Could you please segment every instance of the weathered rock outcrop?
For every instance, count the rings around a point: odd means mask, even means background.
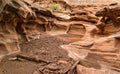
[[[115,74],[119,74],[119,70],[120,72],[118,65],[115,64],[119,64],[120,60],[119,62],[119,50],[120,46],[119,44],[120,40],[119,39],[120,35],[118,34],[114,34],[116,35],[112,35],[108,37],[104,37],[99,39],[98,38],[93,40],[88,39],[87,41],[87,38],[81,41],[75,42],[68,45],[64,45],[60,47],[64,48],[68,53],[68,56],[72,58],[77,61],[79,61],[79,66],[77,66],[77,70],[78,74],[83,74],[83,69],[85,73],[90,74],[96,74],[97,72],[101,74],[101,73],[105,74],[109,74],[111,73]]]
[[[105,23],[107,23],[108,20],[111,20],[115,23],[119,23],[120,21],[119,22],[120,12],[120,7],[118,6],[114,6],[112,7],[106,7],[97,12],[96,11],[96,16],[100,16],[103,17],[101,21]]]
[[[102,33],[103,34],[105,30],[105,27],[108,26],[110,25],[108,24],[112,24],[114,27],[119,28],[120,24],[119,25],[120,21],[119,19],[120,15],[120,9],[119,5],[114,5],[116,6],[112,6],[106,7],[98,11],[97,11],[95,15],[99,17],[101,17],[96,25],[98,27],[100,31],[100,33]]]
[[[19,44],[18,36],[15,29],[15,25],[11,22],[11,20],[8,22],[1,22],[0,25],[0,58],[6,54],[10,54],[19,52],[20,51]]]
[[[65,28],[66,29],[65,34],[69,33],[73,26],[75,29],[73,30],[80,29],[84,29],[85,31],[84,35],[82,35],[81,41],[76,42],[61,46],[63,48],[68,52],[68,56],[72,58],[74,60],[79,62],[76,64],[77,70],[76,70],[78,74],[84,74],[82,73],[93,74],[99,73],[102,74],[109,74],[108,70],[109,70],[120,71],[119,63],[120,61],[120,56],[119,51],[120,45],[120,36],[119,34],[106,37],[102,37],[102,38],[97,35],[96,34],[99,28],[102,31],[104,31],[104,26],[105,28],[106,23],[116,23],[120,22],[119,19],[119,7],[115,8],[104,8],[104,9],[97,12],[96,15],[99,16],[103,17],[102,19],[95,16],[94,17],[94,13],[88,10],[85,10],[84,7],[90,7],[88,6],[78,6],[77,10],[72,10],[72,6],[68,4],[65,1],[61,0],[53,0],[53,2],[59,3],[63,8],[71,10],[72,12],[67,13],[59,12],[60,13],[55,12],[55,13],[50,10],[51,9],[42,8],[38,3],[43,1],[41,0],[35,0],[30,2],[26,0],[11,0],[11,2],[6,3],[2,5],[0,12],[0,58],[1,56],[10,54],[15,53],[20,51],[19,44],[23,41],[29,41],[37,39],[39,39],[40,35],[47,31],[51,31],[54,27],[61,29]],[[102,70],[102,68],[106,68],[107,70]],[[3,0],[0,3],[4,2]],[[50,1],[51,3],[51,0],[47,0]],[[78,11],[79,8],[80,10]],[[80,32],[82,31],[77,31]]]
[[[7,54],[11,54],[15,52],[20,51],[19,47],[19,43],[21,43],[23,41],[28,41],[38,39],[41,33],[46,31],[46,30],[50,29],[52,24],[51,25],[51,20],[48,19],[51,18],[56,18],[56,16],[50,11],[46,9],[44,9],[40,7],[35,3],[31,3],[29,0],[28,2],[25,0],[11,0],[11,2],[1,1],[1,4],[4,4],[0,6],[1,9],[0,14],[0,29],[1,27],[0,34],[0,56],[3,55]]]
[[[19,41],[18,36],[16,30],[16,21],[15,23],[14,18],[16,18],[15,14],[11,13],[15,11],[15,10],[11,5],[10,7],[7,3],[3,6],[0,7],[4,9],[5,10],[1,10],[1,12],[0,19],[1,17],[0,24],[0,29],[1,27],[0,34],[0,46],[1,44],[0,49],[1,53],[0,51],[0,57],[2,57],[4,55],[11,54],[17,52],[21,51],[20,50],[19,45]],[[5,3],[3,0],[1,3]]]
[[[84,21],[93,23],[97,23],[98,19],[94,14],[89,11],[84,10],[80,10],[78,11],[74,11],[71,13],[71,17],[70,20],[71,20],[74,21],[72,20],[77,21]]]

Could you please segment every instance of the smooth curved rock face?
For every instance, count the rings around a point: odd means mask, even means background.
[[[116,50],[115,47],[115,39],[113,38],[103,38],[96,40],[92,48],[90,49],[92,50],[105,51],[110,51],[108,52],[112,51],[115,51]]]
[[[85,26],[86,31],[83,38],[81,39],[86,40],[93,40],[94,39],[96,32],[97,34],[98,28],[94,25],[89,25],[85,24],[84,26]]]
[[[119,51],[119,45],[120,47],[119,43],[120,39],[119,41],[119,34],[114,34],[116,35],[112,35],[108,37],[105,37],[95,40],[93,46],[89,49],[93,50],[107,52],[114,52]]]
[[[120,74],[116,72],[110,72],[107,70],[100,70],[92,68],[88,68],[80,65],[77,65],[76,71],[77,69],[77,74]]]
[[[0,58],[3,56],[15,53],[20,51],[19,46],[18,37],[16,32],[15,27],[12,23],[13,22],[6,22],[8,23],[0,22]]]
[[[80,59],[84,59],[88,54],[88,52],[90,51],[86,50],[80,46],[76,47],[74,46],[76,45],[62,45],[60,46],[68,52],[68,56],[74,60],[76,61]],[[82,48],[80,49],[77,48]]]

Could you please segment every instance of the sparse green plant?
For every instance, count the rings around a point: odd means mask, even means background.
[[[50,6],[51,9],[54,10],[58,10],[60,8],[60,4],[56,3],[51,3]]]
[[[66,14],[70,14],[70,12],[68,11],[66,11],[62,13]]]

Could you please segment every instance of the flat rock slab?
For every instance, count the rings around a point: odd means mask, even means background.
[[[87,40],[83,41],[80,41],[72,43],[70,44],[75,45],[84,47],[88,47],[93,45],[94,41],[92,40]]]
[[[77,73],[80,74],[120,74],[116,72],[110,72],[106,70],[100,70],[92,68],[88,68],[80,65],[77,65],[77,69],[76,67],[77,71]]]
[[[83,59],[87,56],[89,51],[84,49],[85,48],[79,47],[78,47],[75,45],[62,45],[61,47],[67,51],[68,52],[68,56],[75,60]]]

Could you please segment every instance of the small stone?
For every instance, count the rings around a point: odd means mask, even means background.
[[[10,61],[14,61],[18,59],[17,57],[12,57],[7,59]]]
[[[60,60],[56,63],[61,64],[68,64],[68,62],[64,60]]]
[[[59,70],[58,66],[56,65],[58,64],[50,64],[45,67],[48,69],[54,71]]]

